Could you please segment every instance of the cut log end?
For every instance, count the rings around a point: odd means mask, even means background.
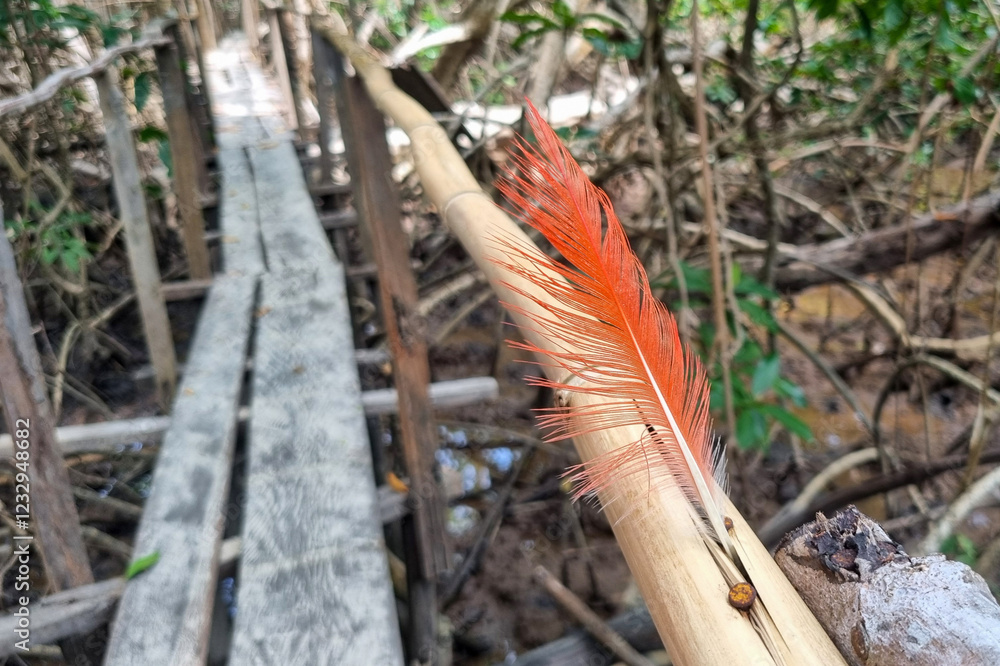
[[[965,564],[948,560],[942,555],[914,558],[907,555],[900,544],[893,541],[878,523],[851,506],[829,518],[817,513],[817,519],[787,535],[778,548],[775,559],[851,665],[871,666],[907,663],[917,666],[1000,664],[1000,608],[983,579]]]

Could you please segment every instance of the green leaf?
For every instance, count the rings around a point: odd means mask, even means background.
[[[127,34],[127,31],[115,25],[102,25],[100,29],[104,46],[108,48],[115,46],[123,35]]]
[[[604,14],[591,12],[586,12],[579,16],[579,20],[594,20],[603,22],[621,30],[626,30],[626,26],[620,21],[610,16]]]
[[[533,23],[540,23],[551,29],[555,29],[559,27],[554,21],[542,15],[535,13],[520,13],[509,11],[501,15],[500,20],[520,25],[525,25]]]
[[[147,125],[138,131],[137,136],[138,142],[145,143],[156,141],[167,141],[169,137],[166,132],[159,128],[151,125]]]
[[[152,88],[151,75],[147,72],[142,72],[135,77],[134,86],[135,97],[134,102],[137,111],[141,112],[148,100]]]
[[[736,429],[736,437],[738,445],[743,449],[762,448],[767,442],[767,426],[762,414],[758,409],[748,409],[741,412],[737,418]]]
[[[772,289],[764,285],[750,275],[740,273],[738,279],[734,280],[734,290],[737,295],[756,295],[768,300],[776,300],[780,298],[779,294]],[[738,266],[734,264],[734,273],[736,273]]]
[[[172,161],[172,157],[169,146],[169,142],[166,140],[161,140],[159,145],[158,156],[167,169],[168,173],[168,177],[173,178]]]
[[[745,365],[754,364],[764,356],[760,345],[749,336],[745,338],[743,343],[737,351],[733,358],[734,363],[740,365]]]
[[[123,577],[127,580],[131,579],[155,565],[160,560],[160,553],[158,550],[146,555],[138,558],[132,561],[128,566]]]
[[[712,294],[711,275],[709,269],[695,267],[686,262],[680,262],[681,270],[684,277],[686,287],[689,294],[701,294],[708,295]],[[672,289],[679,288],[676,276],[672,276],[665,284],[658,284],[654,286],[665,286]]]
[[[978,551],[973,541],[967,536],[963,534],[953,534],[943,541],[941,545],[941,551],[953,559],[964,563],[970,566],[974,565],[978,558]]]
[[[780,374],[780,357],[775,353],[761,360],[755,367],[751,383],[751,392],[756,397],[760,397],[773,388]]]
[[[606,57],[611,57],[613,53],[614,49],[607,35],[603,31],[593,28],[583,28],[582,35],[585,40],[592,45],[595,50]]]
[[[569,6],[564,0],[555,0],[552,5],[553,14],[562,22],[562,26],[567,29],[570,29],[575,26],[577,20],[572,9]]]
[[[855,4],[854,8],[857,14],[859,23],[866,40],[870,42],[874,41],[874,32],[871,20],[864,8],[860,4]]]
[[[521,46],[532,38],[546,33],[552,30],[554,28],[546,27],[545,27],[535,29],[522,32],[511,44],[512,48],[519,49]]]
[[[810,441],[814,438],[813,434],[810,428],[806,423],[790,412],[779,406],[768,404],[762,404],[757,407],[759,412],[768,416],[779,422],[783,426],[791,433],[805,440]]]
[[[798,385],[788,379],[780,376],[775,385],[775,392],[781,397],[791,400],[794,405],[798,407],[806,407],[807,401],[804,390]]]
[[[965,76],[954,78],[952,83],[954,96],[957,101],[962,104],[968,106],[974,104],[977,98],[976,91],[976,86],[974,81],[971,77]]]
[[[636,60],[641,54],[643,49],[644,43],[641,38],[636,38],[623,43],[617,48],[617,50],[621,56],[629,60]]]
[[[811,0],[810,7],[816,9],[816,17],[821,20],[833,16],[836,12],[838,8],[839,0]]]
[[[772,332],[778,332],[778,325],[770,311],[755,302],[745,299],[737,299],[737,304],[740,309],[748,315],[752,322],[763,327]]]

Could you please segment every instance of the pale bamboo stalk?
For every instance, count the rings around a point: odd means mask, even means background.
[[[737,550],[758,592],[760,609],[751,614],[766,627],[757,633],[748,615],[729,606],[726,595],[736,566],[720,567],[687,503],[677,491],[659,485],[651,491],[646,478],[636,475],[624,478],[601,498],[622,550],[659,631],[676,664],[814,664],[821,666],[845,663],[832,642],[736,510],[730,507]],[[481,189],[443,129],[426,110],[392,83],[390,75],[372,56],[355,43],[338,17],[318,15],[314,14],[318,31],[349,58],[378,107],[411,137],[411,150],[425,193],[490,282],[501,300],[530,312],[539,308],[513,289],[548,298],[536,285],[495,265],[489,258],[498,255],[496,238],[505,237],[530,247],[532,243],[520,227],[501,211]],[[594,432],[573,440],[584,462],[637,440],[641,433],[627,427]],[[579,406],[601,399],[587,394],[561,392],[559,398]],[[514,315],[526,337],[541,345],[526,317]],[[555,368],[542,367],[552,379],[565,380]]]

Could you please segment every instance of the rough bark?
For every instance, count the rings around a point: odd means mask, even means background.
[[[876,522],[851,507],[829,519],[819,513],[816,520],[788,535],[779,548],[775,559],[849,662],[856,666],[886,666],[906,663],[912,666],[989,665],[1000,663],[1000,608],[983,579],[965,564],[947,560],[942,554],[912,559]]]

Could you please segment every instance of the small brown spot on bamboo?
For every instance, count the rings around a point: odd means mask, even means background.
[[[740,582],[731,587],[728,594],[728,600],[730,605],[738,610],[745,611],[749,610],[752,605],[756,601],[757,595],[756,591],[752,585],[746,582]]]
[[[731,532],[734,528],[734,523],[731,517],[725,516],[724,519],[724,526],[727,532]]]

